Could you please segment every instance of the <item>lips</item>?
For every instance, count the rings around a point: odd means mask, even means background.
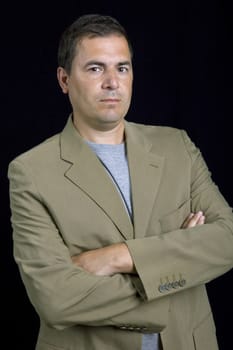
[[[101,99],[102,102],[118,102],[121,100],[117,99],[107,98],[109,99]]]

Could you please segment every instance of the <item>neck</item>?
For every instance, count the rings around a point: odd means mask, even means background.
[[[79,133],[85,140],[93,142],[99,144],[120,144],[125,141],[124,140],[124,122],[122,121],[117,125],[109,129],[105,130],[98,130],[91,128],[87,126],[81,126],[78,122],[74,120],[73,122],[75,127]]]

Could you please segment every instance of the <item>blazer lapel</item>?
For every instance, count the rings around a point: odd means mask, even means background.
[[[155,154],[151,152],[152,145],[145,138],[142,133],[137,131],[137,128],[133,127],[127,122],[125,122],[126,127],[127,149],[127,153],[129,165],[132,191],[133,217],[135,238],[143,237],[145,236],[147,227],[160,182],[162,173],[163,171],[164,157]]]
[[[132,223],[119,192],[101,163],[91,149],[85,143],[75,129],[71,117],[70,117],[61,135],[61,158],[70,164],[69,168],[68,168],[64,175],[89,196],[92,200],[96,202],[115,224],[124,238],[127,239],[133,238],[133,227]]]

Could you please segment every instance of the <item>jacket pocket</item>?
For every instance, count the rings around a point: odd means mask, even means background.
[[[204,320],[194,329],[193,334],[193,338],[195,349],[196,350],[204,350],[209,349],[214,350],[218,350],[218,347],[216,335],[216,331],[211,311]]]
[[[178,208],[167,214],[160,219],[160,224],[162,233],[166,233],[177,229],[180,229],[184,221],[190,213],[191,211],[191,201],[189,198],[188,200],[182,203]]]

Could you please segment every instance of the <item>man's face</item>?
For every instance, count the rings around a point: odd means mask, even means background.
[[[60,81],[67,84],[60,84],[64,93],[68,93],[73,109],[73,113],[74,121],[80,122],[87,127],[97,130],[110,130],[122,122],[129,108],[132,94],[132,85],[133,77],[131,57],[127,41],[123,36],[111,35],[105,37],[83,38],[78,44],[77,53],[73,61],[70,74],[66,74],[64,69],[60,68]]]

